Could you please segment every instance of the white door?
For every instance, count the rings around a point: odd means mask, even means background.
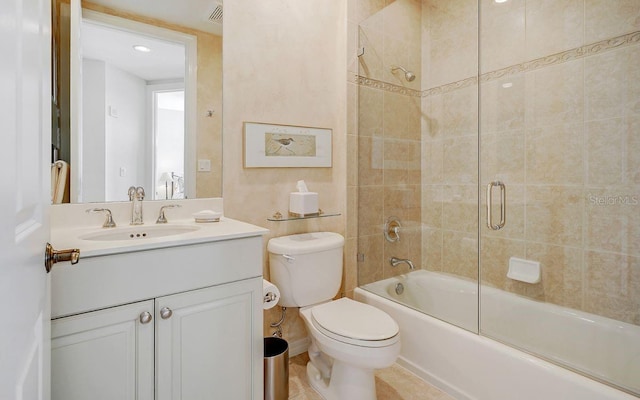
[[[256,326],[262,312],[261,281],[257,278],[178,294],[156,299],[156,400],[226,399],[241,400],[259,399],[263,397],[261,382],[263,376],[257,376],[257,362],[262,360],[261,354],[256,361],[255,353],[262,339],[262,326]],[[261,338],[257,344],[255,337]]]
[[[0,120],[2,132],[2,168],[0,188],[0,303],[3,307],[0,329],[0,399],[49,399],[49,327],[50,311],[49,280],[44,267],[44,251],[49,233],[50,172],[49,155],[51,146],[50,21],[50,0],[15,0],[2,2],[0,6]]]
[[[53,320],[51,331],[51,351],[52,357],[51,384],[52,400],[154,400],[154,345],[153,300],[140,302]]]

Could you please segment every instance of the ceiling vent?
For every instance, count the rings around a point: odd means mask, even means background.
[[[215,8],[210,13],[207,19],[210,22],[218,24],[222,24],[223,20],[223,8],[222,4],[216,4]]]

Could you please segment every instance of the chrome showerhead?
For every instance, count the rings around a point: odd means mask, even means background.
[[[416,76],[410,71],[406,71],[405,74],[405,79],[410,82],[414,80],[415,80]]]
[[[403,71],[405,76],[405,79],[409,82],[413,82],[411,81],[415,80],[416,76],[413,72],[409,71],[401,66],[392,65],[391,67],[391,71],[392,73],[399,69]]]

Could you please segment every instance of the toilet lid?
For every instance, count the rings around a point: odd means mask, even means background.
[[[372,306],[346,298],[342,298],[321,305],[315,306],[311,309],[311,314],[318,326],[334,334],[347,338],[366,341],[376,341],[385,340],[393,337],[398,334],[399,328],[396,322],[386,313]]]

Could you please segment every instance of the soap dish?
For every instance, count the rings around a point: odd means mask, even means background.
[[[196,223],[201,223],[218,222],[222,216],[222,214],[223,213],[210,210],[204,210],[193,214]]]

